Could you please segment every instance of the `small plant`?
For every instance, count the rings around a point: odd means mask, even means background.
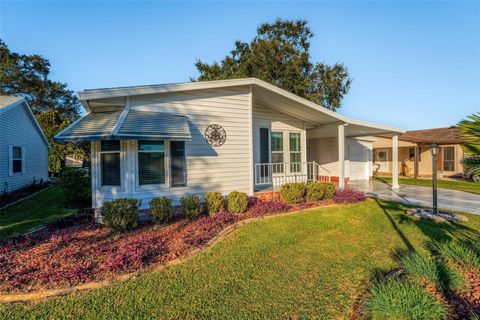
[[[227,199],[227,208],[228,212],[236,214],[239,214],[245,212],[248,206],[248,197],[246,193],[242,192],[233,191],[228,194]]]
[[[324,184],[317,182],[312,181],[307,183],[306,188],[306,201],[319,201],[323,199],[325,194],[325,189]]]
[[[305,201],[306,185],[305,183],[288,183],[281,186],[280,193],[282,197],[283,200],[289,204],[297,204]]]
[[[448,260],[451,260],[467,268],[471,268],[471,267],[480,269],[480,257],[478,253],[473,248],[473,246],[467,245],[469,244],[453,241],[445,241],[441,242],[437,242],[433,243],[432,247],[439,255]]]
[[[334,183],[328,182],[320,182],[324,189],[324,195],[323,199],[332,199],[334,196],[336,192],[336,187]]]
[[[223,195],[219,192],[207,192],[205,195],[205,200],[207,208],[208,214],[211,215],[218,213],[222,209],[224,208],[225,204]]]
[[[101,214],[103,219],[103,223],[110,229],[115,232],[124,232],[131,229],[135,228],[138,224],[138,208],[140,204],[139,200],[135,199],[130,199],[125,198],[121,199],[117,199],[112,201],[107,201],[103,203],[101,210]]]
[[[152,199],[149,203],[150,209],[150,213],[154,222],[157,224],[166,224],[171,218],[173,214],[173,208],[171,199],[164,197],[157,197]]]
[[[66,199],[70,205],[76,207],[80,207],[88,205],[91,200],[91,180],[87,170],[81,169],[69,169],[62,172],[60,176],[60,185],[63,190],[65,194]]]
[[[345,189],[340,189],[336,191],[334,197],[333,195],[333,200],[337,203],[347,204],[359,202],[363,201],[368,197],[363,192],[347,187],[343,188]]]
[[[464,277],[456,267],[450,264],[443,261],[439,261],[438,268],[439,275],[440,279],[440,284],[439,289],[443,291],[459,290],[464,289],[466,285]]]
[[[190,220],[194,220],[200,216],[200,199],[197,195],[193,194],[189,194],[191,195],[186,195],[181,197],[180,201],[182,210],[185,217]]]
[[[443,319],[447,314],[447,307],[430,294],[423,288],[419,285],[410,281],[402,281],[397,279],[393,279],[385,282],[379,282],[373,285],[370,296],[364,303],[365,310],[369,318],[374,319]]]

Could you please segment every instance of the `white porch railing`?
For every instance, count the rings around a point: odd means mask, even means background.
[[[259,163],[255,164],[255,185],[258,186],[265,185],[280,186],[286,183],[297,182],[320,181],[324,181],[331,182],[331,176],[330,171],[315,162],[297,162],[295,163]]]

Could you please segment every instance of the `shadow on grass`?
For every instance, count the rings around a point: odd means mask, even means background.
[[[400,229],[397,224],[394,220],[389,212],[389,210],[396,211],[401,210],[401,205],[400,203],[392,202],[384,202],[376,198],[374,198],[375,201],[383,211],[384,214],[387,218],[396,232],[407,248],[408,251],[412,252],[416,251],[415,250],[412,244],[402,231]]]

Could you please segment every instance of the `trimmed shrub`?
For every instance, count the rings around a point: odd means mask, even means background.
[[[197,195],[193,194],[189,194],[191,195],[186,195],[181,197],[180,201],[182,210],[184,215],[187,219],[192,220],[198,218],[200,215],[200,199]]]
[[[110,229],[115,232],[123,232],[135,228],[138,224],[138,208],[140,205],[140,201],[136,199],[130,199],[124,198],[122,199],[118,199],[111,201],[107,201],[103,203],[101,210],[101,214],[103,219],[103,223]]]
[[[418,284],[410,281],[403,282],[399,280],[392,280],[385,282],[380,282],[374,285],[371,291],[371,295],[364,303],[365,311],[370,319],[443,319],[447,314],[447,306],[442,303]]]
[[[66,200],[68,201],[68,205],[72,207],[81,207],[88,206],[91,202],[91,179],[88,170],[80,169],[69,169],[63,171],[60,176],[60,185],[64,192]]]
[[[242,192],[233,191],[228,194],[227,199],[227,208],[228,212],[236,214],[239,214],[245,212],[248,206],[248,196],[246,193]]]
[[[322,186],[324,189],[324,194],[323,199],[332,199],[334,196],[336,192],[336,186],[334,183],[328,182],[319,182]]]
[[[207,192],[205,195],[205,200],[207,208],[208,214],[211,215],[218,213],[220,210],[224,208],[225,204],[223,195],[219,192]]]
[[[152,199],[149,203],[150,209],[150,213],[154,222],[157,224],[166,224],[171,218],[173,214],[173,207],[171,199],[164,197],[157,197]]]
[[[363,201],[368,197],[363,192],[347,187],[343,188],[345,189],[340,189],[336,191],[334,197],[333,195],[333,199],[336,203],[347,204],[354,203]]]
[[[297,204],[305,201],[306,185],[305,183],[288,183],[281,186],[280,193],[284,201],[290,204]]]
[[[325,194],[326,185],[323,183],[311,181],[306,184],[306,201],[319,201],[323,199]]]

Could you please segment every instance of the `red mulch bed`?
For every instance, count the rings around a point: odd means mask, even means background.
[[[294,208],[277,201],[261,201],[251,200],[249,212],[237,216],[224,211],[211,217],[203,217],[194,221],[178,219],[163,227],[156,226],[150,223],[144,223],[138,228],[128,233],[114,234],[108,229],[91,221],[76,222],[72,225],[64,228],[54,225],[33,234],[0,242],[0,293],[28,292],[36,290],[69,286],[91,281],[106,279],[114,275],[127,273],[152,265],[172,260],[204,245],[227,226],[239,220],[312,207],[332,204],[333,200],[303,204]]]

